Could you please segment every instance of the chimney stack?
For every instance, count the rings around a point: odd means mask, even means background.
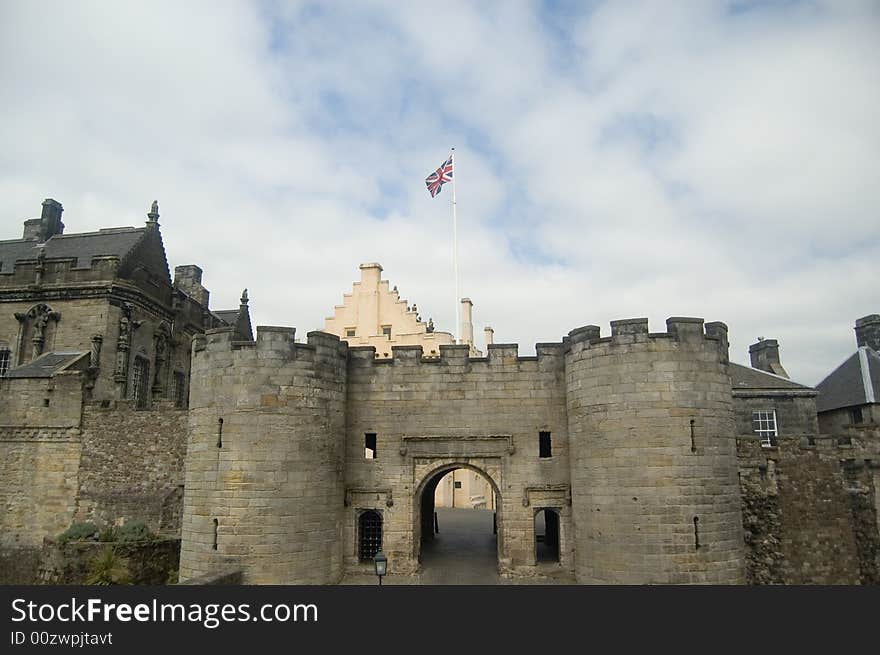
[[[856,320],[854,328],[858,347],[866,346],[871,348],[876,352],[880,352],[880,315],[876,314],[872,314]]]
[[[749,346],[749,351],[752,367],[764,371],[787,378],[789,377],[787,373],[780,363],[779,346],[776,339],[767,339],[759,338],[758,342]]]
[[[473,331],[472,312],[473,302],[468,298],[461,298],[461,343],[473,346],[474,336]]]
[[[485,338],[486,346],[490,345],[494,343],[494,331],[492,327],[486,326],[484,329]]]
[[[62,205],[53,199],[45,199],[42,204],[42,213],[40,219],[31,219],[24,221],[23,239],[35,240],[41,244],[57,234],[63,234],[64,226],[61,220],[63,209]]]

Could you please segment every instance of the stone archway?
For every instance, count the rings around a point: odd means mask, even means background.
[[[452,471],[461,469],[475,472],[483,477],[489,484],[495,496],[496,561],[500,567],[504,554],[502,498],[500,483],[492,473],[492,467],[481,467],[466,460],[442,461],[429,465],[420,477],[420,482],[415,488],[413,499],[413,556],[416,562],[421,562],[421,547],[426,540],[434,537],[434,499],[437,485],[444,476]]]

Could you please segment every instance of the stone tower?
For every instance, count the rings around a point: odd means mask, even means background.
[[[570,448],[572,509],[576,547],[575,571],[578,582],[615,584],[686,583],[734,584],[744,582],[744,556],[731,389],[727,355],[727,327],[722,323],[709,323],[704,332],[703,319],[669,318],[666,333],[648,334],[648,319],[613,321],[611,338],[600,338],[599,327],[589,326],[571,331],[565,365]]]
[[[294,343],[295,328],[258,327],[256,341],[237,341],[233,326],[207,331],[205,341],[194,346],[190,404],[190,417],[180,576],[184,579],[208,573],[225,564],[241,569],[246,584],[334,584],[342,577],[342,514],[344,503],[343,459],[344,445],[347,347],[335,336],[319,332],[308,333],[308,344]]]

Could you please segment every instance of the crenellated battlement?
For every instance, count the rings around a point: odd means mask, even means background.
[[[568,351],[578,351],[606,343],[610,347],[643,343],[668,341],[695,346],[710,344],[720,352],[724,363],[728,362],[728,327],[722,322],[704,323],[704,319],[692,317],[671,317],[666,320],[666,332],[649,332],[648,318],[636,318],[611,321],[611,336],[602,337],[599,326],[589,325],[572,330],[564,342]]]
[[[306,344],[295,341],[296,328],[276,326],[257,326],[255,341],[243,341],[236,338],[236,329],[233,325],[206,330],[204,337],[194,343],[194,352],[204,352],[208,356],[235,351],[237,352],[236,361],[241,361],[249,356],[255,360],[267,362],[273,359],[281,361],[305,360],[314,361],[318,358],[330,359],[347,358],[348,346],[336,336],[318,331],[308,332]]]
[[[439,345],[440,356],[425,356],[423,347],[419,345],[391,346],[391,358],[379,358],[375,346],[357,346],[348,348],[350,366],[357,369],[373,367],[404,366],[429,366],[478,367],[482,365],[490,367],[510,367],[517,368],[519,364],[526,362],[546,363],[562,368],[565,349],[565,342],[536,344],[536,355],[532,356],[519,355],[519,344],[488,344],[486,355],[481,357],[469,356],[470,348],[467,344],[451,345]]]

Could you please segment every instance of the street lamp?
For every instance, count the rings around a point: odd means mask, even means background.
[[[382,586],[382,577],[387,573],[387,558],[380,549],[374,556],[374,560],[375,572],[379,580],[379,586]]]

